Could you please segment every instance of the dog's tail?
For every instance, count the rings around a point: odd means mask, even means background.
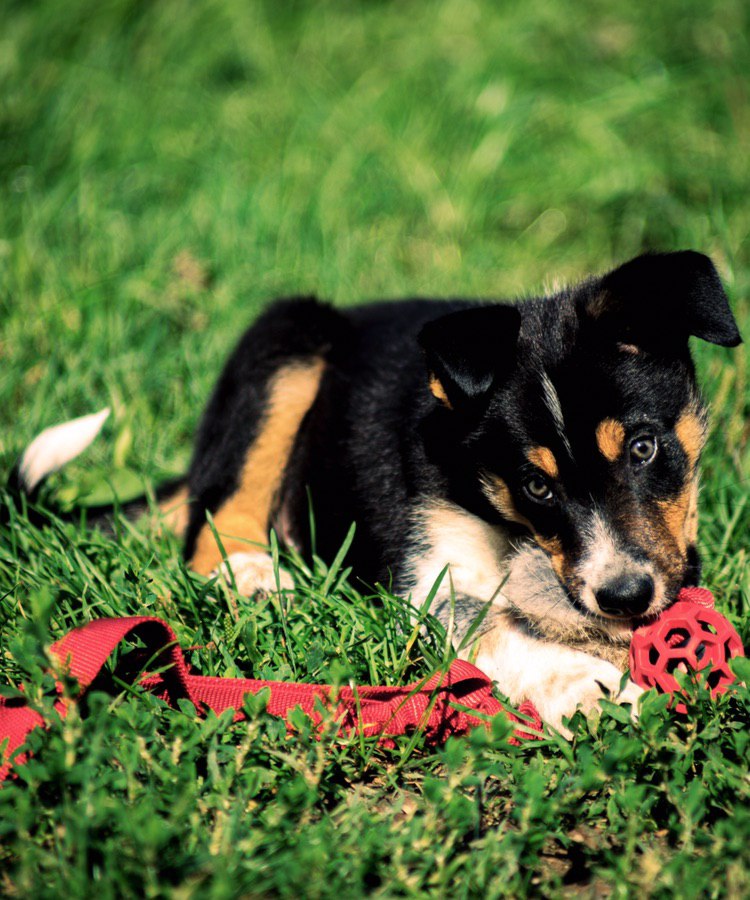
[[[25,493],[30,499],[35,499],[47,477],[74,459],[90,446],[98,435],[110,413],[110,408],[104,408],[98,412],[50,427],[41,432],[26,449],[11,473],[8,485],[13,493]]]
[[[24,496],[28,501],[30,518],[38,523],[44,520],[43,512],[34,506],[48,477],[84,452],[95,440],[110,414],[109,407],[98,412],[49,427],[40,433],[25,450],[8,477],[7,489],[11,499],[18,500]],[[157,488],[154,495],[164,526],[182,538],[187,527],[188,511],[188,495],[185,477],[170,480]],[[85,506],[86,522],[111,530],[116,514],[134,521],[153,509],[151,496],[146,493],[127,502]],[[80,513],[65,514],[55,510],[56,517],[66,519],[79,518]]]

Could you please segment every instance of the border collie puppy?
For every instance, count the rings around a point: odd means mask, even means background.
[[[373,303],[341,312],[310,297],[275,301],[244,335],[224,368],[201,422],[185,489],[185,557],[198,574],[232,576],[246,595],[276,586],[267,546],[272,527],[284,543],[311,553],[310,504],[314,513],[317,555],[332,559],[353,523],[357,526],[348,561],[363,582],[382,581],[420,606],[447,565],[431,609],[459,645],[479,615],[484,617],[463,654],[470,655],[514,703],[531,699],[545,721],[559,729],[576,708],[591,709],[603,694],[634,704],[641,689],[621,681],[632,630],[670,605],[681,586],[695,584],[700,573],[696,542],[699,459],[706,435],[706,413],[695,380],[687,339],[692,336],[729,348],[741,340],[718,275],[707,256],[689,251],[641,256],[606,274],[550,296],[512,304],[463,300],[412,300]],[[92,416],[51,440],[43,434],[22,459],[19,476],[27,489],[89,442],[102,423]],[[206,521],[210,511],[222,548]]]

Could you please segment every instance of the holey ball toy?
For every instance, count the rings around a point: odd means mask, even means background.
[[[640,686],[672,694],[681,690],[673,672],[702,672],[712,696],[722,693],[736,680],[728,664],[731,658],[745,655],[740,637],[729,621],[713,608],[714,601],[710,592],[702,588],[685,588],[679,593],[677,601],[652,623],[635,630],[630,647],[630,667],[632,679]],[[685,704],[678,703],[675,708],[682,713],[686,712]]]

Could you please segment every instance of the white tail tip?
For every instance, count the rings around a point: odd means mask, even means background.
[[[36,437],[24,452],[19,465],[19,473],[25,489],[30,492],[46,477],[66,464],[83,452],[96,438],[110,413],[110,408],[105,408],[96,413],[88,415],[47,428]]]

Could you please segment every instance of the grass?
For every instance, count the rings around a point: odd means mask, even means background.
[[[103,439],[50,486],[59,500],[124,493],[184,470],[198,414],[224,357],[266,299],[286,292],[316,292],[346,305],[370,297],[420,294],[518,296],[607,267],[646,248],[693,247],[712,254],[723,274],[742,328],[749,334],[748,7],[739,0],[494,4],[490,0],[384,3],[105,0],[101,3],[7,2],[0,42],[0,446],[6,472],[19,449],[45,425],[111,404],[115,413]],[[750,891],[749,695],[745,687],[714,704],[696,691],[686,721],[676,721],[659,698],[650,698],[636,727],[608,708],[597,722],[576,718],[574,741],[510,748],[501,725],[436,751],[405,738],[389,750],[358,741],[314,740],[303,721],[291,738],[256,706],[242,726],[115,688],[32,739],[36,754],[0,792],[0,892],[17,896],[285,896],[548,895],[747,896]],[[0,678],[5,685],[23,680],[37,701],[48,706],[45,646],[70,628],[95,616],[150,612],[168,618],[201,673],[329,682],[402,683],[430,672],[446,651],[438,628],[414,638],[405,603],[381,590],[377,604],[348,572],[297,566],[300,588],[293,604],[274,598],[213,600],[211,587],[185,570],[172,539],[122,521],[114,539],[74,523],[36,528],[18,511],[0,534]],[[748,378],[746,352],[695,346],[699,370],[714,409],[701,512],[705,583],[749,643],[750,575],[747,564]]]

